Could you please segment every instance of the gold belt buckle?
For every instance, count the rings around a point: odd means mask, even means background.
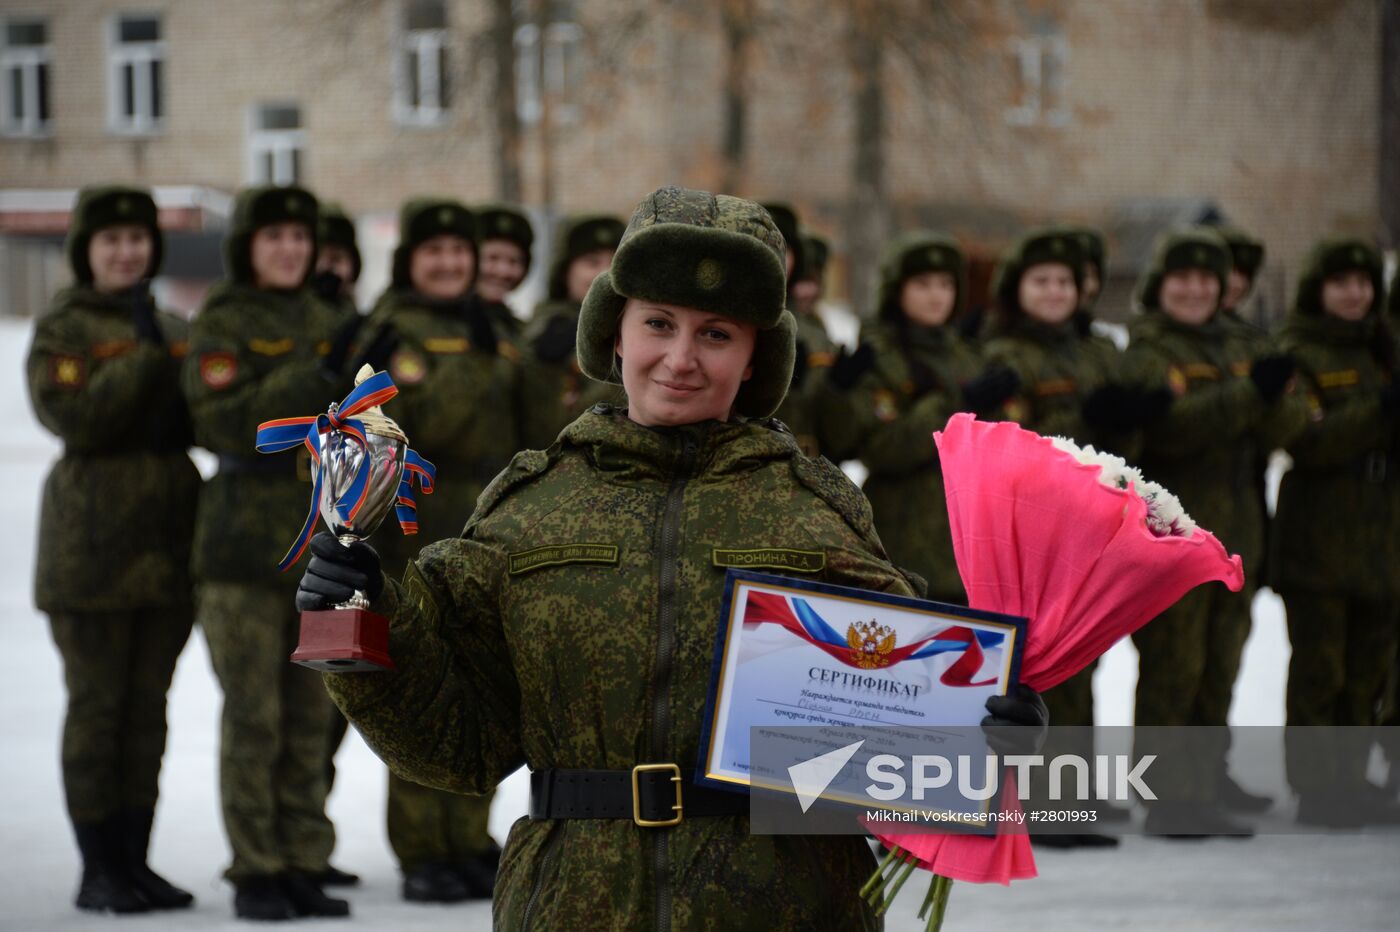
[[[631,774],[633,818],[635,824],[641,827],[666,827],[680,824],[683,818],[682,779],[680,767],[673,763],[635,765]],[[646,772],[670,772],[675,791],[675,804],[671,807],[675,813],[675,817],[668,820],[646,820],[641,817],[640,808],[639,774]]]

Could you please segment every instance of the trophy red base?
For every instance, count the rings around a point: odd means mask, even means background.
[[[369,672],[395,669],[388,653],[388,618],[363,608],[345,608],[302,612],[300,619],[300,632],[298,646],[289,659],[294,663],[324,672]]]

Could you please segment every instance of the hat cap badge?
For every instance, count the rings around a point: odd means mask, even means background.
[[[696,285],[705,290],[712,290],[720,286],[724,279],[724,269],[720,262],[712,258],[704,258],[696,266]]]
[[[437,215],[437,219],[440,225],[445,227],[451,225],[453,213],[451,209],[447,207],[439,208]]]

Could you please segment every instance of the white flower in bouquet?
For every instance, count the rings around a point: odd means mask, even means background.
[[[1197,526],[1176,497],[1161,485],[1144,478],[1138,469],[1130,465],[1121,457],[1095,449],[1091,444],[1081,447],[1072,441],[1063,437],[1056,436],[1049,438],[1055,446],[1083,463],[1100,467],[1099,481],[1106,486],[1122,489],[1133,489],[1147,506],[1147,524],[1153,534],[1160,537],[1175,536],[1190,538]]]

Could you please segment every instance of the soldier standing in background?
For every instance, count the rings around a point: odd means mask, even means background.
[[[1272,586],[1284,599],[1292,648],[1286,696],[1288,725],[1353,726],[1322,745],[1288,740],[1288,779],[1299,796],[1297,818],[1300,823],[1345,828],[1400,821],[1400,807],[1365,778],[1371,743],[1364,728],[1379,722],[1400,636],[1400,398],[1395,339],[1381,313],[1382,265],[1378,253],[1365,242],[1344,239],[1320,241],[1309,254],[1280,343],[1298,362],[1300,387],[1311,415],[1305,429],[1286,447],[1294,461],[1280,488],[1270,564]]]
[[[473,511],[480,492],[518,449],[519,355],[508,335],[498,331],[490,304],[471,289],[477,273],[474,217],[462,204],[449,199],[426,198],[407,201],[400,213],[400,241],[394,252],[391,284],[370,314],[362,358],[377,370],[387,368],[399,389],[392,416],[412,440],[415,449],[436,465],[438,482],[434,494],[418,504],[419,538],[392,536],[382,541],[385,567],[398,576],[414,551],[414,541],[458,536]],[[390,773],[388,807],[388,836],[403,873],[402,897],[413,902],[449,902],[491,897],[499,848],[487,832],[491,796],[467,796],[422,786]]]
[[[358,315],[354,293],[362,268],[362,263],[353,222],[336,203],[321,203],[319,216],[318,249],[312,287],[318,298],[347,315]]]
[[[1203,227],[1163,236],[1139,285],[1140,315],[1134,322],[1124,365],[1139,385],[1168,386],[1176,397],[1164,415],[1144,425],[1142,473],[1174,492],[1192,518],[1215,534],[1230,552],[1240,553],[1247,567],[1255,563],[1262,542],[1252,483],[1256,450],[1274,448],[1302,427],[1302,408],[1289,388],[1294,365],[1289,357],[1269,353],[1243,359],[1218,314],[1232,267],[1228,246],[1218,234]],[[1248,629],[1238,622],[1247,616],[1248,593],[1229,593],[1222,585],[1197,587],[1132,637],[1140,655],[1135,717],[1138,725],[1215,726],[1223,737],[1217,748],[1161,756],[1157,763],[1173,774],[1173,795],[1149,804],[1146,831],[1166,837],[1247,836],[1253,831],[1222,812],[1221,789],[1228,743],[1223,739],[1231,695],[1219,685],[1233,682]],[[1231,599],[1246,602],[1243,616]]]
[[[295,187],[255,187],[238,194],[224,247],[227,278],[212,290],[194,324],[182,381],[194,418],[196,442],[219,457],[218,473],[206,484],[197,516],[193,566],[198,585],[198,616],[224,697],[220,749],[220,797],[233,860],[225,875],[235,885],[234,911],[239,918],[267,920],[348,915],[348,902],[326,897],[318,884],[334,845],[334,829],[325,812],[327,743],[334,714],[313,672],[287,662],[298,640],[299,615],[288,603],[290,578],[277,572],[277,562],[287,546],[287,515],[306,513],[310,457],[260,457],[251,444],[259,423],[312,411],[327,397],[340,398],[351,386],[326,368],[324,357],[340,315],[313,295],[307,285],[314,267],[319,205],[308,191]]]
[[[575,351],[579,308],[595,278],[608,269],[625,226],[619,218],[605,215],[579,215],[567,218],[558,229],[550,262],[546,300],[536,307],[524,336],[530,348],[524,363],[522,375],[522,447],[542,450],[554,442],[560,430],[595,403],[620,400],[618,391],[610,385],[587,378],[579,369]]]
[[[966,601],[953,552],[942,479],[932,433],[942,428],[952,414],[962,410],[987,411],[997,406],[1016,389],[1016,376],[1007,370],[984,372],[981,358],[960,336],[952,322],[963,306],[967,287],[964,255],[952,239],[926,230],[900,235],[887,246],[882,260],[876,319],[867,329],[867,347],[857,351],[871,354],[873,368],[855,383],[847,406],[854,433],[852,445],[869,471],[864,487],[879,531],[893,561],[925,578],[931,599],[961,604]],[[837,365],[834,375],[840,379],[847,363]]]
[[[156,310],[148,284],[161,265],[162,241],[156,205],[145,190],[113,186],[83,188],[73,211],[66,250],[76,285],[61,292],[38,322],[26,364],[30,397],[39,421],[64,442],[64,454],[51,470],[44,486],[36,567],[35,605],[50,616],[50,629],[63,660],[68,699],[61,743],[65,798],[83,863],[76,903],[79,909],[123,913],[190,907],[194,898],[151,871],[146,862],[166,736],[166,694],[193,621],[193,592],[188,567],[200,478],[186,451],[194,438],[178,379],[188,328],[182,320]]]
[[[518,340],[524,325],[506,304],[506,297],[524,282],[531,268],[534,233],[528,215],[512,205],[482,205],[474,211],[478,246],[478,267],[475,285],[476,292],[488,306],[493,322],[502,333],[514,340]]]

